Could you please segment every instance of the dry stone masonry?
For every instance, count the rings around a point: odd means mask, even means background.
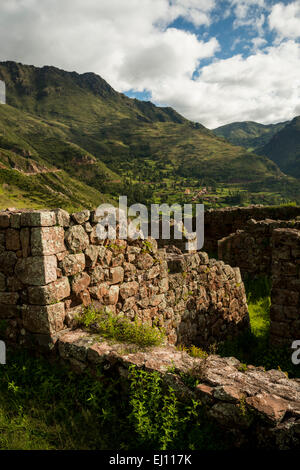
[[[209,258],[205,252],[183,254],[176,247],[158,248],[155,240],[137,241],[112,240],[102,241],[97,238],[95,212],[84,211],[71,215],[59,209],[51,211],[27,211],[8,210],[0,213],[0,335],[12,344],[44,351],[71,365],[77,373],[100,366],[109,374],[116,374],[126,381],[129,365],[160,373],[165,384],[173,387],[180,397],[190,397],[202,403],[211,419],[234,434],[237,446],[289,449],[300,447],[300,385],[298,380],[289,380],[281,370],[266,371],[262,368],[242,365],[236,358],[223,358],[213,355],[198,359],[176,349],[175,344],[208,345],[236,335],[250,326],[244,288],[239,269]],[[255,266],[254,259],[266,250],[263,264],[265,272],[272,272],[271,340],[279,346],[299,334],[300,230],[282,227],[279,222],[270,221],[258,222],[250,221],[245,232],[236,234],[242,246],[234,248],[234,237],[224,245],[229,253],[228,259],[246,270]],[[139,350],[132,345],[114,343],[74,327],[74,319],[82,308],[93,304],[100,309],[108,309],[113,313],[165,328],[167,341],[163,346]],[[193,375],[199,384],[194,389],[188,388],[182,379],[182,374]],[[241,261],[253,253],[253,258],[244,265]],[[263,238],[268,238],[268,246],[264,247]]]
[[[243,230],[247,222],[251,219],[258,221],[267,219],[276,220],[291,220],[300,215],[300,206],[274,206],[252,205],[254,206],[242,207],[231,207],[219,209],[210,209],[205,212],[205,240],[204,249],[209,252],[217,252],[218,248],[218,240],[222,239],[238,230]]]
[[[271,340],[273,344],[279,346],[287,344],[291,345],[293,341],[300,339],[300,231],[296,229],[283,228],[279,229],[275,229],[272,236],[272,278],[271,309],[270,313],[271,319]]]
[[[266,275],[270,276],[272,269],[272,256],[273,252],[272,243],[272,239],[273,231],[279,228],[289,228],[300,229],[300,221],[294,220],[289,221],[279,220],[271,220],[269,219],[258,221],[250,219],[245,225],[243,230],[239,230],[218,241],[218,258],[233,266],[238,266],[243,274],[249,274],[252,276]]]
[[[70,215],[62,210],[50,211],[7,211],[0,213],[1,246],[0,261],[0,319],[9,339],[21,344],[49,344],[53,335],[74,324],[74,320],[83,307],[93,304],[99,309],[105,309],[133,320],[137,319],[148,324],[164,327],[169,343],[208,345],[236,335],[249,326],[249,320],[244,288],[238,268],[232,268],[219,261],[209,259],[205,252],[183,254],[178,250],[158,249],[156,241],[152,239],[147,241],[99,240],[96,233],[97,220],[94,212],[86,211]]]

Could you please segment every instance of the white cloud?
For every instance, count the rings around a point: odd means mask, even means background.
[[[269,19],[269,25],[271,29],[276,31],[280,38],[293,38],[295,39],[300,37],[300,0],[294,2],[287,5],[280,3],[274,5],[270,14]]]
[[[265,19],[264,11],[267,7],[265,0],[231,0],[231,6],[234,10],[235,18],[233,25],[235,28],[247,26],[253,28],[261,37],[264,33],[264,29]]]
[[[15,60],[36,65],[52,64],[69,70],[75,70],[79,72],[94,71],[102,76],[120,91],[135,87],[142,88],[138,81],[147,75],[154,80],[159,79],[160,75],[165,78],[170,74],[191,76],[200,59],[213,55],[219,45],[213,37],[205,42],[185,31],[173,29],[166,30],[166,25],[181,16],[198,25],[210,23],[210,13],[215,4],[214,0],[130,0],[63,0],[0,0],[0,35],[1,53],[0,60]]]
[[[240,23],[250,21],[257,33],[252,42],[252,54],[247,58],[237,55],[225,60],[219,60],[214,57],[220,46],[216,38],[205,35],[201,38],[187,31],[166,27],[177,18],[182,17],[198,26],[209,24],[216,13],[217,0],[42,0],[0,0],[0,60],[15,60],[39,66],[47,64],[79,72],[92,71],[100,75],[119,91],[133,89],[137,91],[148,90],[155,102],[172,106],[187,117],[211,127],[238,120],[257,120],[263,122],[273,122],[293,117],[299,110],[299,84],[300,46],[292,40],[267,48],[263,35],[266,2],[262,0],[230,0],[226,3],[233,8]],[[192,79],[201,61],[206,58],[213,58],[213,62],[202,69],[197,80]],[[270,18],[275,19],[273,7]],[[289,25],[290,34],[295,30]],[[279,23],[275,28],[279,32]]]
[[[154,90],[153,95],[157,101],[169,102],[185,115],[194,120],[199,121],[212,128],[227,123],[236,121],[251,120],[266,123],[278,122],[295,116],[299,110],[300,94],[300,79],[299,75],[300,55],[300,46],[293,41],[289,41],[276,47],[271,47],[264,51],[253,54],[247,58],[237,55],[228,59],[215,62],[203,68],[202,72],[197,81],[186,80],[176,81],[169,80],[168,86],[163,86]]]

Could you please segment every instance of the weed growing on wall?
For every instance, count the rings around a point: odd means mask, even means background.
[[[114,315],[109,312],[96,310],[93,306],[83,309],[77,320],[79,325],[91,332],[99,333],[102,337],[117,341],[128,343],[132,343],[142,347],[157,346],[162,344],[165,336],[163,330],[137,321],[138,320],[132,321],[126,318]]]

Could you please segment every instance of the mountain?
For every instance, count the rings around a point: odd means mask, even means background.
[[[236,122],[216,128],[213,131],[217,136],[226,138],[231,144],[242,146],[252,151],[256,151],[268,143],[276,133],[283,129],[289,122],[284,122],[276,124],[265,125],[250,121],[246,121],[244,122]]]
[[[296,117],[271,139],[269,143],[268,143],[259,150],[259,153],[267,156],[275,162],[280,167],[282,171],[296,178],[300,178],[300,116]]]
[[[158,107],[151,103],[132,99],[116,91],[102,78],[92,73],[79,74],[75,72],[67,72],[54,67],[39,68],[12,62],[0,62],[0,79],[6,83],[6,105],[0,105],[0,192],[0,206],[12,201],[14,205],[75,207],[94,207],[105,200],[117,200],[118,194],[127,194],[130,202],[166,202],[178,200],[176,189],[187,184],[197,186],[211,181],[224,185],[235,185],[246,190],[251,184],[251,191],[267,191],[271,188],[272,193],[286,195],[287,188],[295,188],[295,181],[284,176],[276,164],[266,157],[256,155],[217,136],[200,124],[189,121],[169,107]]]

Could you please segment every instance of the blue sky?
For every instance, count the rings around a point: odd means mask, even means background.
[[[267,123],[284,121],[300,114],[300,0],[74,0],[0,0],[0,60],[14,60],[38,66],[51,65],[79,73],[94,72],[102,76],[117,90],[137,99],[150,100],[159,105],[173,107],[186,117],[212,128],[231,122],[249,120]]]
[[[255,46],[252,41],[258,38],[262,39],[260,49],[262,51],[277,43],[278,37],[275,29],[271,29],[267,21],[269,13],[276,4],[280,4],[286,6],[299,3],[291,0],[283,0],[279,2],[275,0],[267,0],[263,2],[251,2],[246,12],[246,18],[238,18],[234,7],[231,1],[225,0],[220,0],[215,2],[215,6],[212,10],[210,24],[195,25],[191,20],[181,16],[176,19],[166,26],[166,29],[173,28],[185,31],[196,35],[199,40],[213,38],[217,39],[220,47],[213,56],[202,60],[193,73],[193,79],[199,77],[202,68],[217,60],[225,60],[236,55],[241,55],[244,59],[250,56],[254,53]],[[147,90],[137,92],[133,88],[124,92],[130,97],[145,100],[151,100],[151,92]],[[261,21],[262,24],[258,30],[256,21]],[[299,43],[299,37],[295,37],[295,42]],[[242,1],[235,2],[242,4]]]

